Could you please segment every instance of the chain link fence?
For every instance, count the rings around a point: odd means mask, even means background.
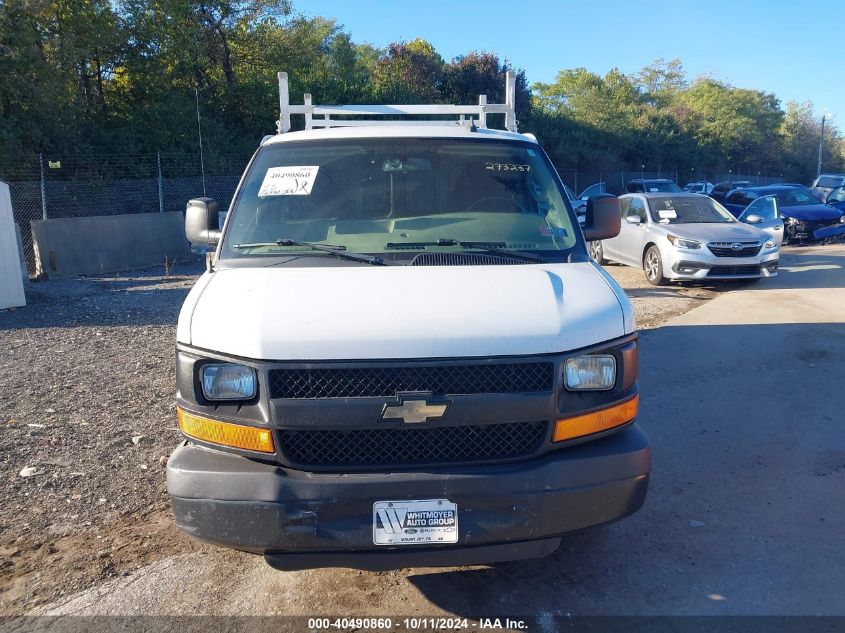
[[[19,224],[28,268],[31,275],[36,271],[30,221],[61,218],[160,212],[184,211],[188,199],[205,195],[219,201],[221,210],[227,208],[248,159],[248,155],[206,155],[202,164],[196,155],[159,152],[144,155],[111,154],[63,155],[37,155],[13,162],[0,162],[0,179],[9,185],[15,222]]]
[[[704,181],[714,184],[727,181],[731,182],[748,181],[752,186],[778,184],[784,181],[782,173],[765,170],[727,170],[701,168],[681,170],[666,170],[648,171],[644,169],[633,169],[629,166],[621,165],[618,170],[556,168],[562,180],[577,196],[591,186],[598,183],[604,183],[606,192],[618,195],[625,193],[625,184],[635,179],[670,179],[682,187],[688,183]]]

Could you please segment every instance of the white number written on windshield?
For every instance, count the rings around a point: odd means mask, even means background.
[[[502,171],[509,171],[530,172],[531,166],[527,164],[518,164],[494,162],[487,161],[485,164],[485,170]]]

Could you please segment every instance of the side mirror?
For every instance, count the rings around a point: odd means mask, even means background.
[[[612,238],[618,235],[621,229],[621,212],[618,198],[608,194],[601,194],[589,198],[586,207],[586,220],[584,228],[584,236],[587,241],[598,241]]]
[[[636,215],[628,215],[625,219],[627,223],[634,224],[641,224],[642,220],[640,216]]]
[[[751,214],[746,217],[745,222],[749,224],[757,224],[762,222],[763,218],[760,216],[755,214]]]
[[[214,199],[204,197],[188,200],[185,218],[185,229],[188,240],[193,244],[211,246],[216,245],[220,238],[221,232],[218,227],[218,204]]]

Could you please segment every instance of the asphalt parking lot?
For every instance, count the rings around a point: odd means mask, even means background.
[[[845,444],[839,395],[845,370],[845,246],[789,249],[783,254],[781,276],[749,287],[650,289],[639,271],[613,266],[608,268],[632,296],[642,332],[641,424],[654,442],[654,475],[644,510],[621,522],[569,537],[552,558],[489,567],[403,570],[373,573],[345,569],[275,572],[259,558],[191,543],[168,524],[162,472],[154,458],[176,443],[168,385],[175,313],[193,274],[163,280],[144,276],[115,282],[78,281],[82,284],[125,283],[122,311],[136,320],[129,326],[105,317],[110,297],[94,294],[88,320],[72,324],[60,318],[47,319],[26,331],[16,320],[0,315],[0,342],[9,342],[21,366],[33,365],[38,349],[45,367],[32,366],[22,379],[7,367],[0,377],[0,421],[15,414],[16,443],[23,457],[2,446],[2,476],[13,484],[11,501],[0,512],[6,561],[1,570],[2,611],[74,614],[174,614],[183,612],[221,614],[452,614],[475,618],[488,615],[635,614],[844,614],[841,588],[845,583],[845,554],[838,545],[845,522],[840,492],[845,481]],[[109,424],[112,445],[86,435],[75,450],[91,461],[86,475],[71,478],[66,467],[42,464],[52,436],[69,443],[68,421],[54,416],[75,401],[62,383],[60,360],[42,355],[52,336],[59,340],[73,329],[71,356],[106,336],[103,350],[128,349],[138,355],[126,376],[158,404],[140,407],[124,394],[118,412],[109,412],[110,392],[99,399],[82,397],[76,420],[96,415]],[[17,476],[25,458],[46,472],[22,482]],[[104,451],[125,455],[114,467],[97,470],[95,464]],[[39,397],[45,408],[20,415],[23,398]],[[97,501],[126,488],[128,472],[133,492],[102,504]],[[162,355],[161,366],[143,367],[145,354]],[[35,437],[41,452],[25,452],[23,438]],[[37,288],[33,309],[47,296]],[[154,294],[132,298],[133,287]],[[136,338],[131,327],[146,327]],[[166,287],[163,300],[154,288]],[[78,492],[81,479],[88,493]]]

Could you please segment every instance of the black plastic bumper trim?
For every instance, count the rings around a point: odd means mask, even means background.
[[[435,471],[346,474],[309,474],[185,444],[175,451],[168,465],[168,486],[176,522],[183,531],[199,539],[227,547],[264,554],[377,554],[390,556],[392,551],[372,544],[372,505],[377,500],[447,498],[459,506],[459,542],[443,548],[456,554],[466,548],[548,539],[627,516],[640,508],[646,496],[651,459],[648,440],[635,424],[617,434],[552,453],[531,461],[498,465],[439,469]],[[312,565],[324,566],[319,556]],[[435,564],[424,557],[419,564]],[[397,551],[416,551],[412,546]]]
[[[265,561],[273,568],[284,571],[292,571],[305,569],[338,567],[360,569],[370,571],[383,571],[408,567],[441,567],[478,565],[544,557],[556,552],[561,542],[561,537],[539,540],[455,549],[449,548],[410,548],[403,550],[356,552],[309,553],[269,553],[264,555]]]

